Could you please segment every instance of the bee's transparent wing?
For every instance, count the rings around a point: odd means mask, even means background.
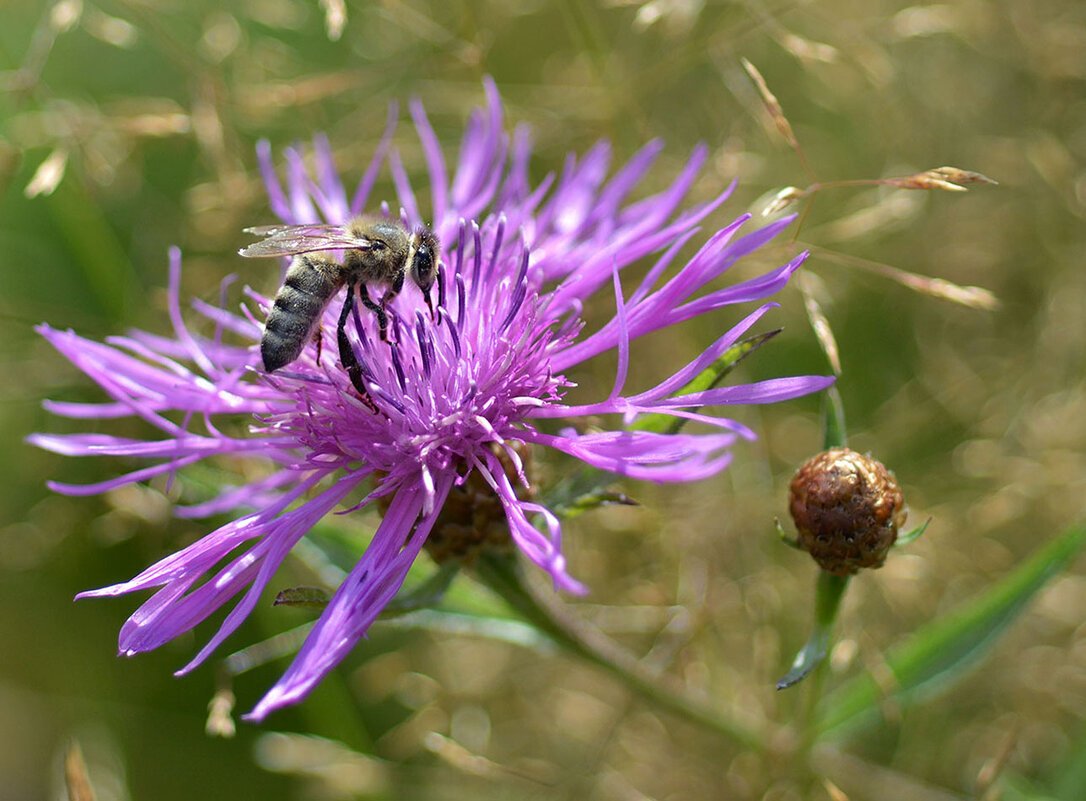
[[[294,233],[311,232],[315,234],[344,231],[344,225],[327,223],[295,224],[284,225],[278,223],[267,225],[243,228],[243,232],[266,237],[282,233]]]
[[[372,240],[353,236],[340,225],[310,224],[285,226],[279,225],[261,226],[244,229],[248,233],[266,237],[260,241],[239,250],[241,256],[254,258],[284,256],[302,253],[346,249],[365,250],[371,248]]]

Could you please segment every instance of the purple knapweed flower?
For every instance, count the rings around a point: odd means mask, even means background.
[[[150,465],[97,485],[50,485],[71,496],[95,493],[174,472],[208,457],[253,457],[271,466],[264,476],[177,513],[194,518],[243,509],[241,516],[127,581],[77,596],[100,597],[158,588],[121,628],[118,647],[125,656],[153,649],[193,628],[238,594],[243,594],[214,635],[179,675],[197,667],[249,614],[289,551],[315,523],[344,503],[353,511],[382,497],[387,508],[368,548],[327,605],[289,669],[248,715],[255,720],[303,698],[351,650],[399,589],[451,490],[476,473],[500,500],[512,541],[562,589],[583,590],[565,569],[558,518],[523,492],[529,481],[519,454],[526,445],[547,445],[604,471],[660,482],[690,481],[714,475],[728,465],[732,443],[755,435],[735,421],[696,411],[702,407],[779,401],[821,390],[831,379],[806,375],[675,395],[737,340],[775,303],[762,304],[694,359],[646,391],[624,392],[633,339],[739,302],[763,300],[783,287],[804,257],[738,285],[706,289],[734,263],[775,237],[788,219],[737,237],[747,215],[717,232],[681,267],[664,277],[700,221],[723,202],[731,188],[710,202],[676,213],[707,154],[700,146],[669,188],[638,201],[626,200],[662,148],[652,141],[607,181],[610,148],[602,142],[533,189],[528,178],[529,140],[523,127],[507,136],[497,89],[487,82],[487,106],[470,114],[451,182],[438,141],[419,103],[410,106],[429,174],[432,229],[441,240],[444,298],[432,320],[416,287],[408,286],[391,304],[391,345],[378,340],[374,315],[357,309],[347,325],[370,397],[364,401],[338,362],[335,333],[342,294],[324,312],[322,357],[309,345],[298,360],[271,375],[262,371],[258,346],[263,326],[256,319],[194,300],[210,331],[200,336],[181,319],[179,251],[170,253],[169,312],[175,335],[170,339],[139,331],[99,343],[42,324],[40,333],[108,394],[110,403],[45,403],[56,414],[85,420],[137,416],[158,430],[157,437],[141,441],[102,434],[33,435],[31,443],[67,455],[109,455],[148,460]],[[285,190],[276,176],[266,142],[258,150],[273,212],[286,224],[343,223],[366,207],[379,167],[388,160],[406,226],[426,221],[396,150],[390,148],[390,127],[352,198],[345,193],[324,137],[315,139],[311,174],[300,152],[288,149]],[[596,355],[617,350],[617,376],[607,398],[573,405],[567,401],[571,372]],[[709,433],[657,433],[620,428],[646,412],[674,415],[712,426]],[[583,304],[599,292],[613,293],[616,312],[584,337]],[[585,416],[614,415],[615,430],[583,432],[559,422]],[[652,253],[656,260],[628,296],[618,280],[624,270]],[[244,437],[222,422],[239,416],[250,424]],[[269,299],[249,293],[264,312]],[[224,330],[247,345],[225,343]]]

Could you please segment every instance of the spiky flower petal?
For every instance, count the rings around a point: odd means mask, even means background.
[[[668,189],[640,200],[627,200],[662,148],[653,141],[607,180],[610,148],[602,142],[533,188],[528,176],[529,141],[524,128],[507,137],[497,89],[487,82],[487,107],[471,113],[451,181],[439,143],[419,103],[410,106],[427,165],[432,208],[424,215],[391,140],[391,123],[354,194],[348,197],[323,136],[314,141],[312,175],[299,151],[287,150],[285,188],[278,180],[266,142],[257,150],[272,209],[286,223],[343,222],[372,205],[369,193],[387,156],[405,224],[414,227],[429,217],[441,243],[445,294],[436,320],[429,317],[416,289],[407,287],[390,305],[393,345],[378,341],[373,315],[355,312],[347,327],[370,397],[364,403],[333,355],[339,298],[325,311],[323,356],[308,346],[298,360],[271,375],[259,371],[260,322],[196,301],[194,307],[214,328],[209,336],[189,331],[180,311],[180,252],[170,253],[169,309],[175,335],[167,338],[139,331],[99,343],[43,325],[39,332],[104,390],[111,400],[101,404],[46,403],[53,413],[81,419],[138,416],[158,430],[157,438],[134,440],[100,434],[34,435],[31,442],[60,454],[109,455],[148,460],[149,466],[91,486],[52,485],[56,491],[79,496],[172,473],[212,456],[251,457],[269,465],[265,478],[225,489],[213,500],[177,510],[182,516],[201,517],[241,509],[241,516],[121,584],[80,594],[83,598],[156,590],[120,630],[120,652],[127,655],[152,649],[189,630],[240,594],[218,631],[180,673],[194,669],[245,620],[290,550],[316,522],[344,503],[355,510],[383,497],[388,506],[370,545],[327,606],[290,668],[248,716],[256,720],[303,697],[350,651],[397,592],[453,487],[478,473],[500,500],[512,540],[564,590],[584,591],[566,571],[559,519],[514,486],[529,483],[517,451],[530,444],[549,446],[603,470],[655,482],[689,481],[709,477],[727,466],[734,441],[755,436],[738,422],[691,409],[784,400],[823,389],[831,380],[816,376],[792,377],[677,396],[676,392],[729,347],[774,304],[761,305],[694,360],[645,391],[626,394],[625,383],[633,339],[733,304],[763,301],[783,287],[803,257],[759,277],[721,288],[717,280],[736,261],[771,240],[788,222],[783,220],[740,237],[746,216],[716,233],[681,267],[671,267],[704,218],[729,196],[730,187],[709,203],[678,211],[707,153],[699,147]],[[548,422],[587,415],[615,415],[620,425],[646,413],[671,414],[709,423],[716,431],[696,434],[617,430],[587,433]],[[568,372],[611,349],[618,352],[617,376],[609,397],[588,403],[567,404]],[[581,309],[598,292],[614,293],[615,315],[584,337]],[[654,253],[655,262],[628,298],[618,279],[626,268]],[[221,421],[240,416],[252,422],[245,437],[224,433]],[[250,292],[256,305],[266,311],[269,298]],[[224,330],[249,345],[224,344]]]

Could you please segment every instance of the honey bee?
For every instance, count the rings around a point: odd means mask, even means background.
[[[357,217],[342,225],[321,224],[253,227],[244,231],[265,238],[238,251],[243,257],[293,257],[268,316],[261,342],[261,355],[265,369],[270,373],[296,360],[318,328],[324,310],[337,291],[346,284],[347,292],[338,320],[337,339],[340,361],[361,397],[368,398],[360,367],[344,328],[358,293],[363,306],[376,314],[381,340],[387,342],[388,316],[386,305],[401,291],[407,274],[422,292],[433,319],[435,314],[429,291],[438,278],[437,259],[441,249],[437,237],[424,226],[410,232],[401,222],[382,218]],[[368,292],[368,285],[387,286],[379,301],[373,301]],[[327,251],[344,250],[342,264],[328,257]]]

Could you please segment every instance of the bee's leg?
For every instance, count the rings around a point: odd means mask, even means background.
[[[384,298],[380,304],[375,302],[370,298],[365,284],[360,284],[359,289],[361,300],[363,306],[376,314],[378,320],[380,339],[385,342],[388,342],[387,334],[388,324],[388,317],[384,307]]]
[[[406,271],[406,267],[399,270],[394,278],[389,290],[387,290],[383,298],[382,303],[386,302],[397,295],[402,289],[405,281]]]
[[[340,361],[354,387],[362,400],[372,411],[376,412],[377,408],[370,397],[363,380],[361,368],[348,337],[345,326],[354,303],[354,290],[353,286],[348,286],[345,300],[342,308],[337,327],[337,338]]]
[[[389,289],[384,292],[378,305],[381,310],[379,313],[379,323],[383,317],[387,322],[387,312],[386,308],[388,303],[397,296],[402,289],[405,280],[406,272],[406,267],[399,270],[392,283]],[[381,338],[387,342],[385,328],[387,323],[381,323]]]
[[[322,353],[323,337],[323,332],[322,328],[319,324],[315,330],[313,336],[313,340],[316,347],[316,359],[318,366],[320,365]]]

